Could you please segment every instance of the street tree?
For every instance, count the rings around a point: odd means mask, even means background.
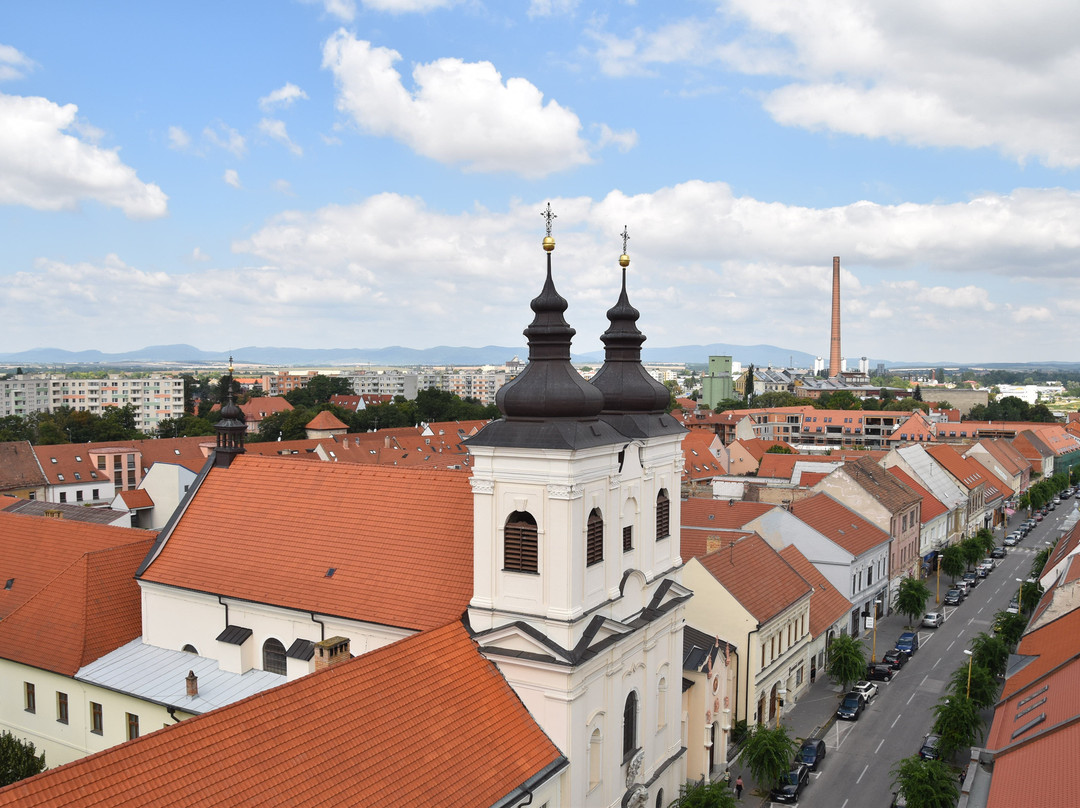
[[[943,552],[940,561],[941,570],[953,580],[962,575],[966,568],[963,550],[959,544],[954,544],[947,547]]]
[[[1020,605],[1023,612],[1028,613],[1032,612],[1042,596],[1044,591],[1041,585],[1036,581],[1032,581],[1028,580],[1023,582],[1020,587]]]
[[[854,682],[864,677],[867,667],[867,660],[863,643],[847,635],[841,635],[834,638],[828,648],[828,660],[826,672],[846,692]]]
[[[984,555],[987,554],[995,548],[996,542],[992,531],[985,527],[979,529],[973,538],[975,539],[982,549]]]
[[[754,396],[754,377],[755,369],[752,363],[745,374],[744,391],[745,400],[749,403]]]
[[[979,709],[974,700],[953,692],[939,701],[933,709],[935,716],[933,731],[940,736],[939,749],[943,759],[951,759],[955,753],[976,743],[984,723]]]
[[[1015,648],[1022,635],[1027,623],[1026,619],[1022,614],[999,611],[995,615],[993,627],[995,635],[1001,639],[1009,649]]]
[[[972,536],[965,539],[959,544],[963,559],[968,569],[972,567],[986,555],[982,541],[976,537]]]
[[[901,759],[892,769],[894,787],[905,799],[908,808],[953,808],[959,796],[957,780],[948,766],[939,760],[925,760],[917,756]]]
[[[901,580],[895,600],[894,608],[909,619],[909,626],[915,623],[924,613],[927,602],[931,596],[931,592],[924,582],[911,576],[907,576]]]
[[[999,682],[989,670],[977,664],[972,660],[970,666],[966,664],[962,665],[955,670],[949,681],[949,688],[954,695],[970,698],[978,709],[983,709],[995,703],[1000,689]]]
[[[750,733],[739,755],[739,761],[748,768],[757,783],[767,788],[778,782],[781,776],[789,770],[792,759],[798,748],[798,743],[787,734],[786,728],[782,726],[771,728],[759,723]]]
[[[1036,553],[1033,559],[1031,570],[1031,577],[1036,578],[1041,577],[1052,548],[1043,548]]]
[[[42,772],[45,768],[45,752],[38,754],[33,743],[18,738],[6,730],[0,733],[0,788],[20,780]]]
[[[971,647],[974,657],[974,664],[984,668],[995,676],[1003,676],[1007,666],[1009,651],[1009,647],[1001,637],[989,634],[985,632],[981,632],[972,639]]]
[[[688,782],[681,786],[679,797],[667,807],[669,808],[736,808],[735,798],[730,785],[722,779],[710,781],[705,777],[702,781],[694,782]]]

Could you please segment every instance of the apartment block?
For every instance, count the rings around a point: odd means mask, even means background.
[[[34,412],[52,412],[64,406],[77,410],[102,415],[108,407],[134,406],[136,413],[136,428],[144,432],[153,431],[162,420],[179,417],[183,414],[184,394],[184,380],[178,377],[154,376],[143,378],[132,378],[117,374],[101,379],[70,378],[62,375],[42,374],[22,375],[0,381],[0,416],[14,415],[25,416]]]

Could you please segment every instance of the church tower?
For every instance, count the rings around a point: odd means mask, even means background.
[[[551,205],[545,210],[547,275],[541,292],[531,303],[535,318],[526,330],[530,362],[519,376],[500,390],[496,402],[504,416],[467,441],[473,459],[474,531],[474,594],[467,612],[470,628],[485,654],[495,662],[543,728],[570,761],[565,805],[612,806],[667,804],[676,797],[685,773],[681,733],[682,606],[691,594],[679,582],[679,492],[683,428],[665,412],[669,392],[641,367],[638,313],[627,301],[625,273],[629,262],[624,239],[622,291],[604,335],[606,364],[589,385],[569,363],[573,330],[563,316],[568,304],[556,291],[552,266]]]

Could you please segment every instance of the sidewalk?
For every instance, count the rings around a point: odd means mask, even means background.
[[[824,737],[835,721],[835,712],[843,690],[821,671],[816,681],[805,691],[796,704],[786,707],[781,717],[781,724],[787,729],[789,736],[799,741],[811,737]],[[906,616],[898,614],[892,614],[878,619],[877,656],[892,648],[897,637],[908,629]],[[755,806],[765,806],[769,805],[768,792],[771,784],[762,791],[763,796],[754,793],[759,787],[746,768],[734,761],[730,768],[732,784],[740,774],[744,782],[744,791],[740,805]],[[871,654],[873,634],[867,630],[858,638],[864,642],[868,660]]]

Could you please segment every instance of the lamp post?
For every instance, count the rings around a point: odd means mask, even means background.
[[[940,605],[940,586],[941,564],[942,557],[939,551],[935,559],[937,565],[936,576],[936,604]]]
[[[973,656],[973,651],[965,649],[964,652],[969,658],[968,673],[967,682],[966,697],[970,700],[970,692],[972,668]]]
[[[1023,583],[1023,579],[1019,578],[1014,578],[1020,585],[1018,592],[1018,610],[1021,615],[1022,613],[1022,596],[1023,594],[1022,589]]]

